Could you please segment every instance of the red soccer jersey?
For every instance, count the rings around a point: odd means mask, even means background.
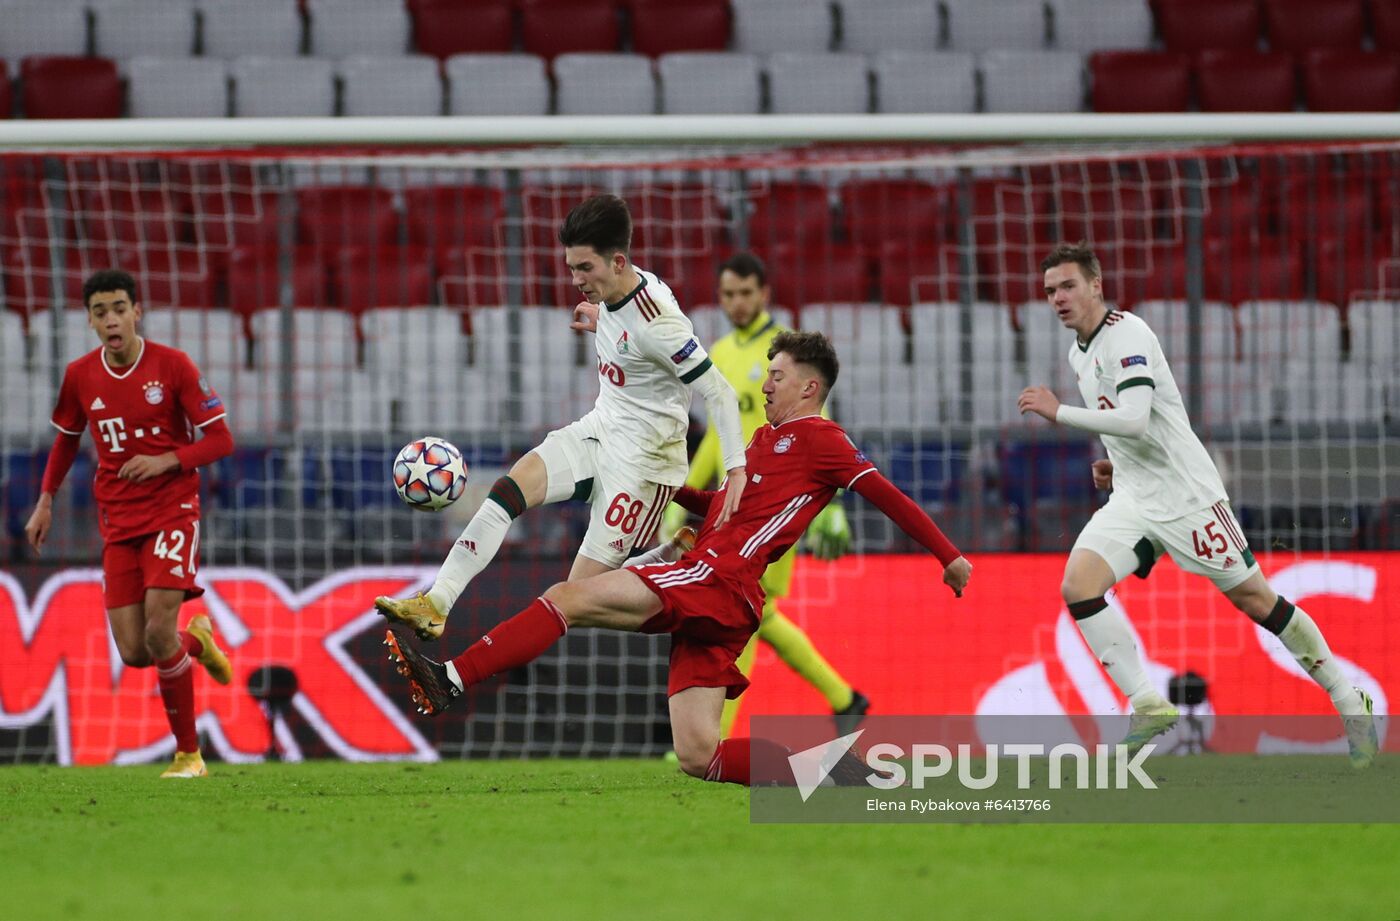
[[[199,514],[199,475],[197,470],[179,470],[139,483],[116,476],[122,465],[135,456],[162,454],[193,443],[195,428],[201,428],[227,415],[222,402],[185,352],[143,339],[142,351],[133,365],[119,370],[109,367],[101,347],[68,364],[51,423],[66,434],[79,435],[88,427],[97,447],[98,463],[94,484],[102,536],[107,542],[123,541],[159,531]]]
[[[816,415],[790,420],[778,426],[762,425],[754,434],[746,450],[747,482],[738,509],[721,530],[713,531],[713,522],[722,504],[723,489],[718,493],[708,509],[694,553],[723,558],[733,553],[746,562],[737,567],[756,581],[765,569],[799,539],[817,513],[829,503],[839,489],[849,488],[858,478],[876,468],[836,423]]]

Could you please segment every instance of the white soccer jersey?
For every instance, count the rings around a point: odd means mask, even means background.
[[[616,304],[600,304],[595,342],[600,376],[599,394],[594,408],[585,418],[596,416],[605,435],[603,446],[610,461],[627,465],[650,481],[669,486],[681,486],[688,470],[686,443],[691,397],[688,385],[711,368],[711,362],[669,288],[653,274],[637,268],[640,284]]]
[[[1137,385],[1153,387],[1150,417],[1143,437],[1100,435],[1113,465],[1113,489],[1129,498],[1142,516],[1159,522],[1174,519],[1228,498],[1211,457],[1191,427],[1184,404],[1157,337],[1140,317],[1118,311],[1110,311],[1085,344],[1075,340],[1068,353],[1086,407],[1111,410],[1119,405],[1119,393]]]

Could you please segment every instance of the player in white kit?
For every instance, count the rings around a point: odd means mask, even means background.
[[[599,195],[582,202],[570,212],[558,234],[572,278],[586,300],[575,308],[573,328],[595,331],[600,390],[594,408],[577,421],[553,432],[494,483],[488,497],[453,546],[430,591],[405,599],[378,598],[375,605],[389,620],[410,625],[421,639],[440,637],[448,614],[470,580],[482,571],[499,549],[512,521],[531,507],[573,498],[591,502],[590,524],[569,574],[570,582],[615,569],[653,539],[667,505],[689,470],[686,443],[692,390],[702,396],[718,430],[729,484],[720,521],[727,520],[737,506],[745,484],[744,449],[736,393],[709,359],[669,288],[654,275],[631,264],[629,256],[632,222],[625,201],[613,195]]]
[[[1105,307],[1100,264],[1092,250],[1082,244],[1058,246],[1042,263],[1045,296],[1065,326],[1078,334],[1067,355],[1087,408],[1064,406],[1046,386],[1029,386],[1018,398],[1019,411],[1036,413],[1050,421],[1100,434],[1109,458],[1093,463],[1092,476],[1097,487],[1113,489],[1109,501],[1097,511],[1074,543],[1063,578],[1061,593],[1085,640],[1134,710],[1126,743],[1134,751],[1175,724],[1178,712],[1150,683],[1126,620],[1103,597],[1115,584],[1167,551],[1183,570],[1208,577],[1238,609],[1276,635],[1303,668],[1327,692],[1345,723],[1353,766],[1368,767],[1378,749],[1370,696],[1349,684],[1312,617],[1276,593],[1263,576],[1235,518],[1217,469],[1190,425],[1180,393],[1157,338],[1141,318]]]

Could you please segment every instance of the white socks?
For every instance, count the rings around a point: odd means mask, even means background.
[[[1129,699],[1134,713],[1149,712],[1168,708],[1172,705],[1151,686],[1128,624],[1120,612],[1109,606],[1101,598],[1070,604],[1070,610],[1083,637],[1117,687]],[[1096,603],[1103,606],[1098,610],[1090,612]]]
[[[489,499],[483,503],[451,549],[438,574],[432,588],[427,595],[439,612],[447,616],[469,582],[489,564],[499,550],[512,522],[510,515],[495,500]]]
[[[1341,669],[1316,624],[1308,614],[1299,607],[1293,606],[1292,615],[1278,636],[1285,647],[1309,676],[1327,691],[1335,707],[1342,716],[1364,716],[1364,703]]]

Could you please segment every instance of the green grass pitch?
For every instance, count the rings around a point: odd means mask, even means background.
[[[159,766],[116,768],[11,767],[0,771],[0,906],[10,919],[352,919],[643,919],[1010,918],[1014,919],[1235,918],[1400,919],[1398,825],[752,825],[746,788],[692,781],[657,759],[403,764],[212,765],[213,777],[199,781],[159,781]]]

